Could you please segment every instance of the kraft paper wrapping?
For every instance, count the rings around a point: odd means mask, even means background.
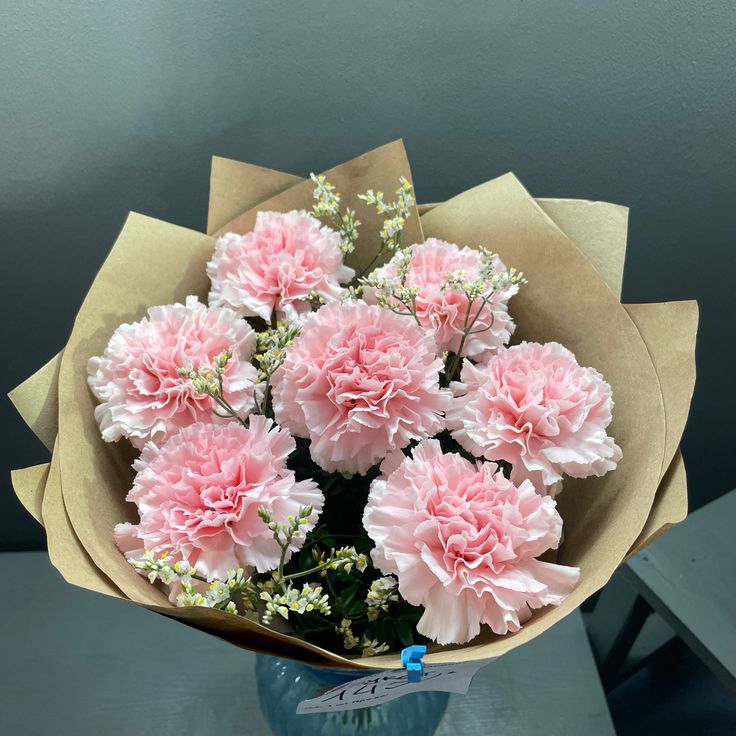
[[[627,555],[628,559],[642,550],[653,541],[675,525],[685,519],[688,511],[687,488],[687,479],[685,467],[681,453],[678,449],[662,480],[648,518],[636,541]]]
[[[538,205],[585,255],[613,292],[620,300],[627,240],[628,218],[628,208],[607,202],[567,199],[535,198]],[[436,207],[439,203],[418,204],[419,216],[423,216]],[[213,169],[217,166],[213,158]]]
[[[61,361],[59,353],[35,373],[14,389],[8,394],[10,399],[26,423],[49,450],[53,449],[58,431],[58,378]]]
[[[661,476],[665,474],[678,448],[688,415],[694,387],[695,365],[694,342],[698,321],[698,306],[694,301],[627,305],[626,309],[637,326],[655,365],[659,367],[659,380],[664,402],[666,423],[665,446]]]
[[[620,300],[628,231],[628,208],[605,202],[564,199],[536,199],[537,204],[585,255],[616,296]]]
[[[43,525],[42,512],[43,495],[48,475],[50,464],[46,463],[26,468],[11,471],[11,482],[18,498],[26,509],[37,521]]]
[[[48,476],[42,503],[42,515],[46,529],[48,553],[52,563],[59,571],[67,582],[113,597],[124,597],[120,591],[94,563],[80,543],[69,520],[63,499],[60,478],[58,442],[57,437],[51,462],[48,468]]]
[[[575,351],[582,362],[597,367],[613,385],[617,403],[612,431],[626,453],[619,470],[603,478],[564,486],[566,538],[560,561],[583,566],[582,584],[561,608],[540,610],[520,633],[500,638],[488,632],[464,647],[432,648],[427,661],[453,661],[494,657],[532,638],[574,608],[606,581],[627,551],[683,516],[681,503],[674,519],[668,500],[672,494],[684,499],[685,479],[679,452],[671,463],[684,423],[694,378],[692,359],[696,313],[692,304],[648,305],[629,317],[612,294],[620,292],[626,227],[626,209],[613,205],[566,200],[533,200],[513,177],[507,175],[427,211],[422,220],[426,233],[462,242],[487,244],[500,252],[505,262],[527,272],[531,283],[515,299],[513,309],[521,333],[542,340],[559,339]],[[41,502],[54,563],[71,582],[112,595],[120,595],[244,647],[313,662],[346,666],[399,667],[397,655],[352,661],[239,618],[211,610],[171,608],[167,600],[129,567],[112,543],[111,526],[132,516],[124,497],[131,481],[130,448],[102,443],[93,418],[94,401],[86,386],[86,360],[101,351],[120,322],[139,319],[150,305],[181,300],[190,292],[205,297],[208,283],[203,269],[214,243],[204,235],[132,214],[80,311],[67,349],[14,392],[14,401],[31,426],[48,442],[57,434],[52,407],[58,389],[61,434],[50,470],[43,466],[14,472],[14,483],[33,509]],[[294,176],[214,158],[208,231],[248,230],[258,209],[310,208],[313,185]],[[371,187],[392,191],[400,173],[411,179],[402,145],[391,144],[328,172],[348,201],[355,192]],[[376,243],[361,242],[359,263],[367,262]],[[636,436],[645,431],[651,440],[645,452],[636,446]],[[676,328],[682,338],[679,353],[666,333]],[[547,302],[538,296],[551,282],[559,286]],[[410,233],[413,241],[422,238],[417,224]],[[126,293],[125,283],[137,283],[135,294]],[[382,174],[370,173],[372,161]],[[45,493],[39,491],[48,472]],[[661,489],[652,508],[658,483]]]
[[[214,233],[245,212],[303,181],[301,177],[215,156],[212,160],[210,183],[210,192],[207,227],[207,233]]]

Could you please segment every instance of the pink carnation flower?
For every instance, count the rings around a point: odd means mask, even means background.
[[[312,458],[326,470],[363,474],[391,451],[405,447],[410,441],[433,435],[444,428],[443,413],[449,400],[448,391],[439,387],[439,375],[444,365],[437,357],[434,339],[409,317],[358,301],[327,304],[304,319],[302,330],[273,379],[274,410],[277,421],[298,436],[310,438]]]
[[[304,541],[304,536],[315,524],[323,505],[323,496],[313,479],[296,482],[294,473],[286,467],[287,456],[295,449],[295,442],[289,434],[261,415],[252,415],[248,429],[238,422],[193,424],[180,431],[160,447],[152,443],[147,444],[133,466],[137,474],[126,500],[136,504],[140,517],[139,525],[120,524],[115,527],[115,540],[124,553],[135,554],[135,537],[140,540],[138,547],[171,554],[177,559],[185,559],[202,575],[209,579],[226,577],[228,570],[240,567],[265,572],[275,569],[279,564],[280,548],[267,525],[257,514],[261,505],[270,511],[275,521],[285,521],[289,515],[295,516],[301,507],[312,506],[313,512],[301,536],[294,541],[290,551],[298,549]]]
[[[467,247],[460,248],[454,244],[435,239],[429,239],[424,243],[412,246],[410,263],[406,284],[420,288],[416,299],[417,315],[422,325],[434,331],[439,353],[451,351],[456,353],[459,349],[468,310],[468,297],[463,293],[451,288],[441,289],[451,274],[462,273],[464,280],[471,281],[479,279],[481,271],[481,252]],[[468,336],[463,346],[463,356],[483,358],[488,356],[499,347],[507,343],[513,333],[515,326],[508,312],[507,302],[513,294],[518,293],[518,285],[509,285],[506,289],[492,295],[490,302],[483,308],[473,326],[473,333]],[[403,255],[399,253],[384,266],[375,270],[373,274],[391,281],[396,279],[399,261]],[[370,303],[375,303],[376,289],[366,288],[363,297]],[[475,317],[481,304],[480,299],[475,299],[471,309],[470,315]],[[497,273],[506,270],[503,264],[496,256],[493,264]],[[489,289],[485,295],[493,293]]]
[[[514,486],[498,469],[496,463],[471,463],[458,454],[443,454],[438,440],[425,440],[387,477],[376,479],[371,486],[362,524],[376,545],[371,554],[375,565],[384,573],[397,575],[401,595],[410,603],[425,608],[416,631],[441,644],[463,644],[477,635],[483,622],[499,635],[518,630],[530,615],[532,609],[561,603],[578,581],[580,570],[534,559],[546,551],[558,547],[563,524],[552,499],[538,495],[529,480]]]
[[[121,325],[113,334],[102,356],[91,358],[88,363],[88,383],[100,404],[94,411],[104,441],[112,442],[126,436],[139,449],[148,441],[162,442],[173,432],[202,419],[210,419],[216,406],[210,397],[196,393],[190,380],[178,375],[177,368],[191,366],[196,369],[210,365],[216,356],[229,349],[234,354],[225,369],[223,382],[226,398],[243,416],[254,408],[253,392],[258,371],[249,363],[256,334],[241,317],[229,309],[209,308],[199,302],[195,296],[188,296],[185,304],[152,307],[140,322]]]
[[[580,366],[571,352],[557,343],[525,343],[501,350],[485,364],[479,365],[464,361],[460,382],[453,384],[454,398],[447,416],[447,423],[455,439],[473,455],[492,460],[505,460],[513,463],[512,479],[530,478],[540,492],[561,480],[563,473],[575,477],[600,476],[615,468],[622,455],[621,450],[605,432],[612,419],[613,404],[610,387],[596,370]]]
[[[337,299],[341,292],[340,284],[349,282],[356,273],[343,264],[342,241],[340,234],[321,224],[316,218],[304,211],[285,212],[258,212],[254,230],[244,235],[229,233],[218,239],[212,260],[207,264],[207,272],[212,284],[209,299],[210,304],[227,306],[246,316],[258,316],[269,322],[275,309],[278,317],[294,318],[310,309],[309,304],[300,299],[316,293],[328,301]]]

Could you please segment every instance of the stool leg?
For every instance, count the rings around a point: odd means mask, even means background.
[[[637,596],[630,611],[623,624],[601,668],[601,678],[604,689],[609,691],[616,687],[625,678],[622,674],[621,669],[646,620],[653,611],[643,597]]]
[[[589,597],[581,604],[580,608],[583,613],[593,613],[600,597],[602,591],[598,590]]]

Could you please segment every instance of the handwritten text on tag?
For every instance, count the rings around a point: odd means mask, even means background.
[[[483,660],[455,664],[425,665],[423,679],[417,683],[408,683],[406,670],[387,670],[342,684],[332,688],[318,697],[300,702],[297,708],[297,714],[316,713],[349,710],[377,705],[394,699],[406,694],[421,691],[443,691],[462,694],[466,694],[473,677],[479,669],[488,664],[490,660]]]

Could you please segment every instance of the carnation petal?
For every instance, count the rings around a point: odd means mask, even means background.
[[[100,403],[95,409],[95,417],[104,441],[114,442],[126,437],[136,448],[142,448],[149,440],[160,444],[183,427],[203,419],[214,420],[215,404],[211,398],[195,391],[190,380],[179,376],[177,369],[190,366],[196,369],[210,366],[214,358],[225,351],[233,352],[223,374],[223,383],[230,404],[245,417],[254,408],[253,393],[258,372],[250,362],[255,338],[253,329],[234,312],[228,309],[209,308],[190,295],[185,303],[152,307],[140,322],[121,325],[113,334],[102,356],[91,357],[88,363],[88,384]]]
[[[388,455],[407,446],[410,442],[436,434],[444,428],[444,413],[451,395],[438,384],[442,362],[436,358],[436,347],[432,338],[410,318],[359,301],[327,304],[304,320],[301,332],[288,352],[285,361],[273,376],[274,411],[277,421],[296,435],[310,438],[310,452],[316,463],[329,472],[365,473]]]
[[[257,316],[269,323],[274,311],[279,318],[297,319],[311,309],[304,299],[315,294],[327,300],[337,300],[342,292],[340,284],[348,283],[355,275],[354,271],[343,264],[342,239],[339,233],[326,226],[306,211],[293,211],[285,213],[258,211],[254,230],[243,235],[228,233],[218,239],[213,256],[207,265],[207,273],[211,281],[210,305],[227,306],[245,316]]]
[[[465,590],[459,596],[449,592],[438,584],[431,588],[424,600],[425,610],[416,627],[418,633],[442,645],[461,644],[469,641],[480,633],[480,622],[483,611],[482,601],[470,590]]]
[[[540,493],[545,493],[561,481],[564,473],[577,477],[603,474],[615,468],[622,452],[605,430],[611,422],[613,404],[610,387],[596,370],[580,366],[571,352],[557,343],[540,344],[524,342],[516,346],[501,349],[484,364],[476,365],[464,360],[460,381],[452,383],[453,399],[447,413],[447,425],[460,445],[475,456],[493,460],[505,460],[513,464],[512,477],[516,483],[528,477]]]
[[[558,545],[563,527],[553,499],[538,494],[527,479],[516,485],[505,477],[493,462],[471,463],[457,453],[443,453],[438,440],[423,440],[398,465],[394,460],[390,472],[372,482],[362,523],[375,545],[372,555],[375,565],[384,572],[397,575],[400,593],[409,603],[426,608],[416,630],[442,644],[463,643],[478,634],[481,623],[487,623],[499,634],[517,630],[528,617],[530,608],[560,603],[578,580],[579,570],[536,560],[539,555]]]
[[[296,516],[302,507],[312,506],[313,512],[303,529],[305,533],[314,527],[323,506],[323,497],[314,480],[297,480],[285,463],[295,441],[286,432],[264,416],[252,416],[248,428],[237,422],[191,424],[159,446],[149,441],[134,464],[136,475],[128,500],[136,504],[141,519],[138,525],[117,525],[115,539],[122,551],[127,551],[137,537],[139,546],[151,549],[165,548],[177,559],[185,559],[201,574],[209,579],[225,577],[228,570],[240,567],[266,572],[277,566],[281,550],[268,527],[258,515],[258,508],[265,507],[276,521],[285,521],[288,516]],[[303,535],[294,540],[290,551],[298,550],[304,539]]]

